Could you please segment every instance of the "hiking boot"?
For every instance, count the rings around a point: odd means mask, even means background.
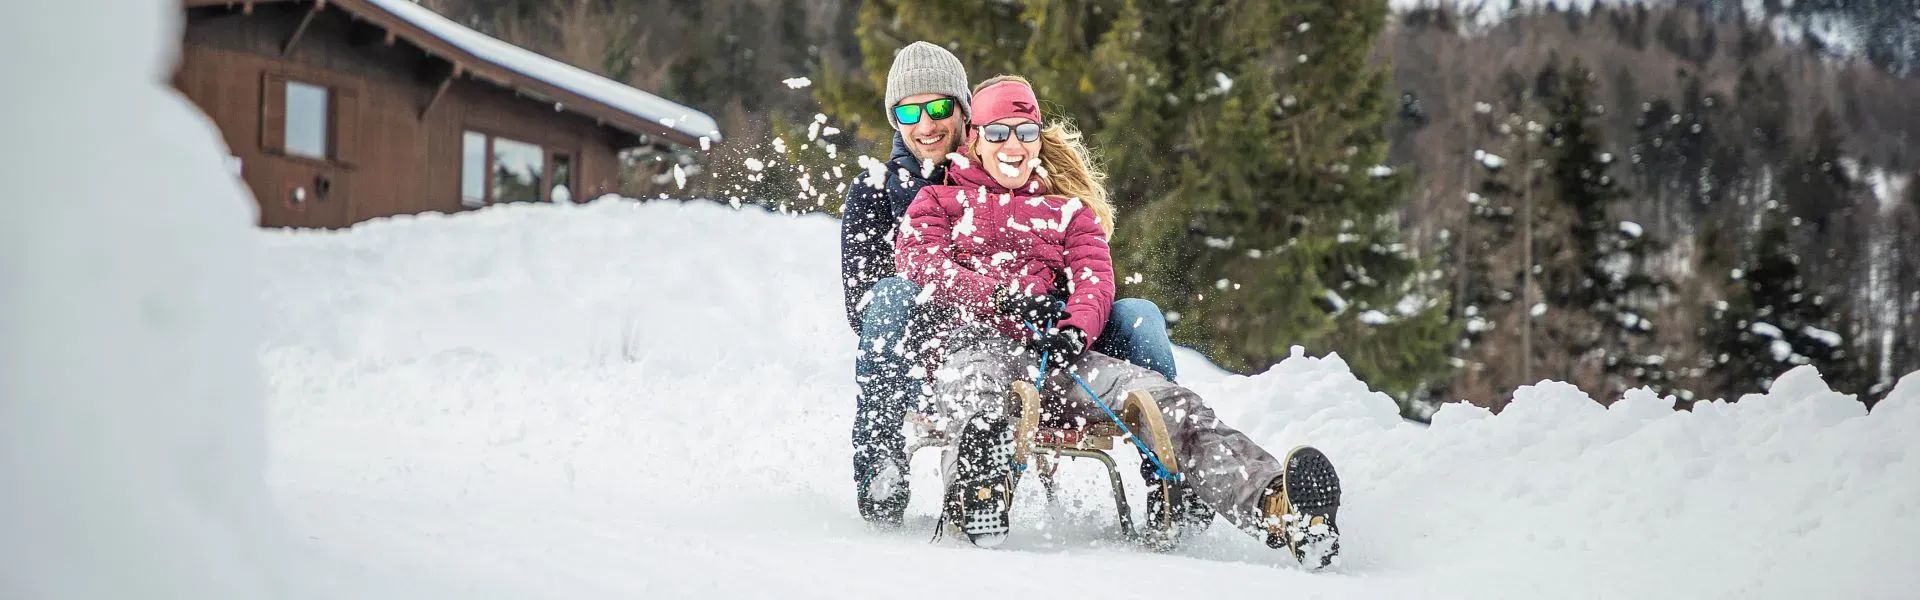
[[[909,499],[909,485],[903,465],[891,460],[882,460],[880,466],[867,478],[859,482],[856,492],[858,508],[861,515],[869,524],[885,528],[897,527],[902,524]]]
[[[1013,451],[1012,427],[1007,420],[976,416],[964,425],[957,439],[957,456],[948,495],[947,516],[950,523],[958,527],[975,546],[994,547],[1003,542],[1010,529],[1010,510],[1013,498],[1013,472],[1011,462]]]
[[[1339,532],[1336,521],[1341,492],[1338,478],[1333,466],[1323,453],[1311,447],[1301,446],[1290,452],[1285,459],[1286,471],[1270,483],[1260,502],[1266,534],[1265,542],[1270,547],[1288,549],[1302,565],[1315,570],[1334,564],[1339,553]]]
[[[1182,483],[1176,483],[1170,486],[1162,486],[1157,477],[1148,476],[1146,480],[1148,484],[1147,493],[1146,531],[1150,536],[1148,544],[1160,550],[1170,550],[1182,540],[1204,533],[1210,526],[1215,516],[1215,511],[1197,498],[1189,487]],[[1168,491],[1172,492],[1178,505],[1171,510],[1166,506]]]

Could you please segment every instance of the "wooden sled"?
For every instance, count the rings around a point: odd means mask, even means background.
[[[1038,475],[1050,504],[1056,499],[1056,471],[1061,458],[1083,458],[1097,461],[1106,468],[1115,503],[1116,516],[1123,535],[1157,551],[1171,550],[1178,543],[1182,518],[1176,512],[1185,507],[1184,488],[1167,479],[1152,483],[1166,500],[1157,507],[1166,514],[1148,515],[1148,527],[1141,529],[1134,524],[1125,488],[1112,454],[1117,437],[1130,446],[1121,427],[1111,422],[1101,422],[1073,428],[1050,427],[1042,423],[1041,397],[1032,382],[1020,381],[1012,385],[1009,400],[1015,410],[1014,463],[1017,469],[1031,468]],[[1149,447],[1169,472],[1176,476],[1181,472],[1169,430],[1153,397],[1142,389],[1127,392],[1117,411],[1123,423]]]

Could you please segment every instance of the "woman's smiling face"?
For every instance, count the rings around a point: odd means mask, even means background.
[[[1043,141],[1036,136],[1029,142],[1024,142],[1012,130],[1024,124],[1030,124],[1037,129],[1038,124],[1031,120],[1019,117],[1010,117],[995,121],[988,125],[974,128],[972,149],[975,157],[996,182],[1009,189],[1017,189],[1029,181],[1039,163],[1039,155]],[[1009,129],[1007,137],[999,142],[989,141],[985,130],[996,125],[1004,126]]]

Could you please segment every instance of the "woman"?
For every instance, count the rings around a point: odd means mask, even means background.
[[[1112,406],[1129,390],[1148,390],[1161,409],[1190,492],[1239,527],[1264,538],[1269,547],[1289,549],[1311,567],[1326,566],[1337,552],[1338,480],[1325,455],[1309,448],[1292,453],[1286,466],[1246,436],[1222,423],[1197,395],[1150,370],[1087,349],[1105,325],[1115,290],[1108,240],[1115,220],[1102,185],[1104,177],[1091,161],[1078,133],[1061,122],[1045,122],[1030,83],[1018,76],[1000,76],[975,86],[964,157],[956,157],[944,185],[924,187],[908,210],[895,253],[900,273],[930,292],[932,300],[958,308],[964,320],[946,341],[946,361],[935,377],[935,396],[952,415],[945,427],[958,442],[947,458],[949,489],[959,491],[951,514],[977,545],[996,545],[1009,529],[1012,431],[1004,397],[1014,380],[1035,378],[1042,353],[1049,359],[1042,390],[1068,414],[1050,417],[1097,422],[1107,419],[1075,377]]]

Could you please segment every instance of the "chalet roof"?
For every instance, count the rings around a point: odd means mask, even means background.
[[[581,113],[637,135],[661,136],[687,146],[701,145],[700,138],[718,142],[722,137],[713,118],[705,113],[547,57],[470,29],[410,0],[315,0],[318,6],[331,5],[388,28],[390,33],[454,63],[456,70],[523,92],[533,92],[538,97],[553,100],[563,109]],[[275,0],[185,0],[188,6],[266,3]]]

